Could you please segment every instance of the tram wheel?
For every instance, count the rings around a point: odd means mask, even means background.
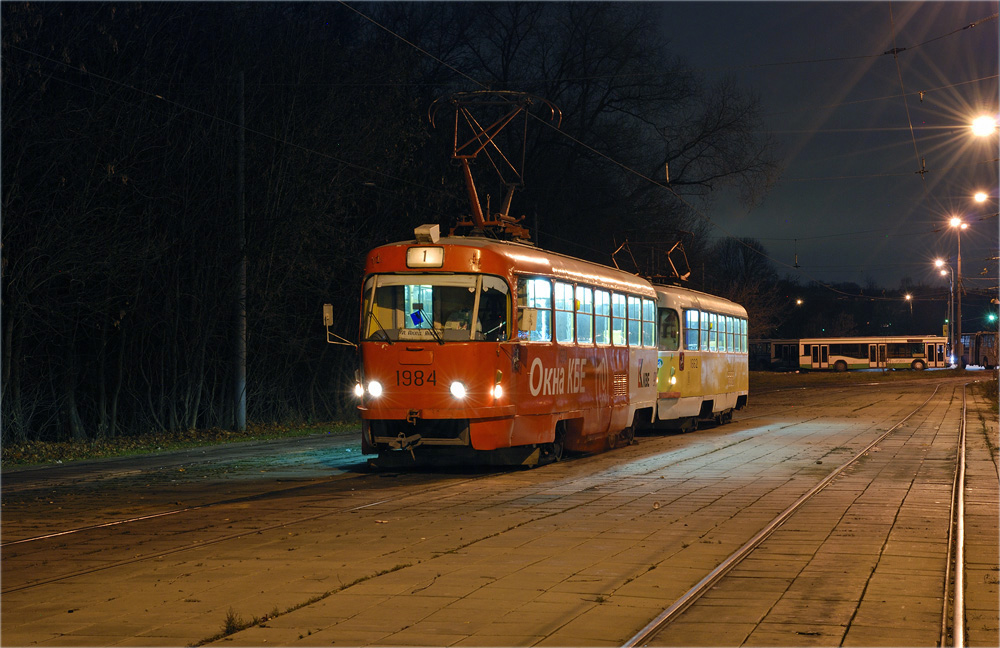
[[[565,437],[565,433],[561,428],[561,424],[557,427],[553,443],[543,444],[541,448],[544,454],[547,455],[547,462],[553,463],[561,461],[564,453]]]
[[[634,440],[635,430],[634,426],[630,426],[620,431],[619,436],[621,441],[621,445],[626,446],[632,444]]]

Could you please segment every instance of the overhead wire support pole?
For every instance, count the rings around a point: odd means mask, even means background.
[[[246,309],[247,287],[247,265],[245,231],[245,127],[244,74],[241,70],[239,75],[238,144],[237,202],[238,255],[236,320],[234,333],[235,339],[234,421],[234,430],[239,431],[246,431],[246,348],[247,314]]]

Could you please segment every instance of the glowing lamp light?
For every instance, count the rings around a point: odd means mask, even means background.
[[[374,380],[368,383],[368,392],[372,397],[377,398],[383,393],[383,386],[377,381]]]
[[[450,394],[457,399],[463,399],[466,395],[466,387],[461,382],[455,381],[450,386]]]
[[[974,201],[981,203],[986,201],[988,197],[987,193],[982,191],[974,193]]]
[[[492,391],[494,399],[500,399],[503,394],[503,389],[500,384],[496,384]]]
[[[996,119],[990,116],[982,116],[973,120],[971,127],[973,134],[980,137],[988,136],[995,132],[997,128],[997,124]]]
[[[364,393],[364,388],[361,383],[357,383],[354,387],[354,392],[355,396],[359,398],[363,397]]]

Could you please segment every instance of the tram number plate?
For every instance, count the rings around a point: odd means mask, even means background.
[[[428,374],[421,370],[396,370],[397,386],[413,386],[436,385],[436,371],[430,371]]]

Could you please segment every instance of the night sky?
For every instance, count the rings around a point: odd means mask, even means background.
[[[934,257],[956,256],[955,232],[941,229],[953,213],[971,223],[961,236],[963,271],[967,289],[997,287],[997,248],[998,138],[972,138],[967,127],[973,116],[998,113],[998,2],[664,2],[664,25],[675,49],[695,68],[709,75],[729,75],[760,94],[769,127],[778,139],[784,169],[780,180],[761,204],[749,210],[730,199],[705,208],[704,215],[717,225],[713,233],[757,238],[765,245],[780,274],[808,282],[868,284],[870,280],[889,288],[899,288],[901,280],[948,288],[932,267]],[[977,189],[990,192],[987,203],[975,203],[971,196]],[[899,48],[898,57],[883,52]]]

